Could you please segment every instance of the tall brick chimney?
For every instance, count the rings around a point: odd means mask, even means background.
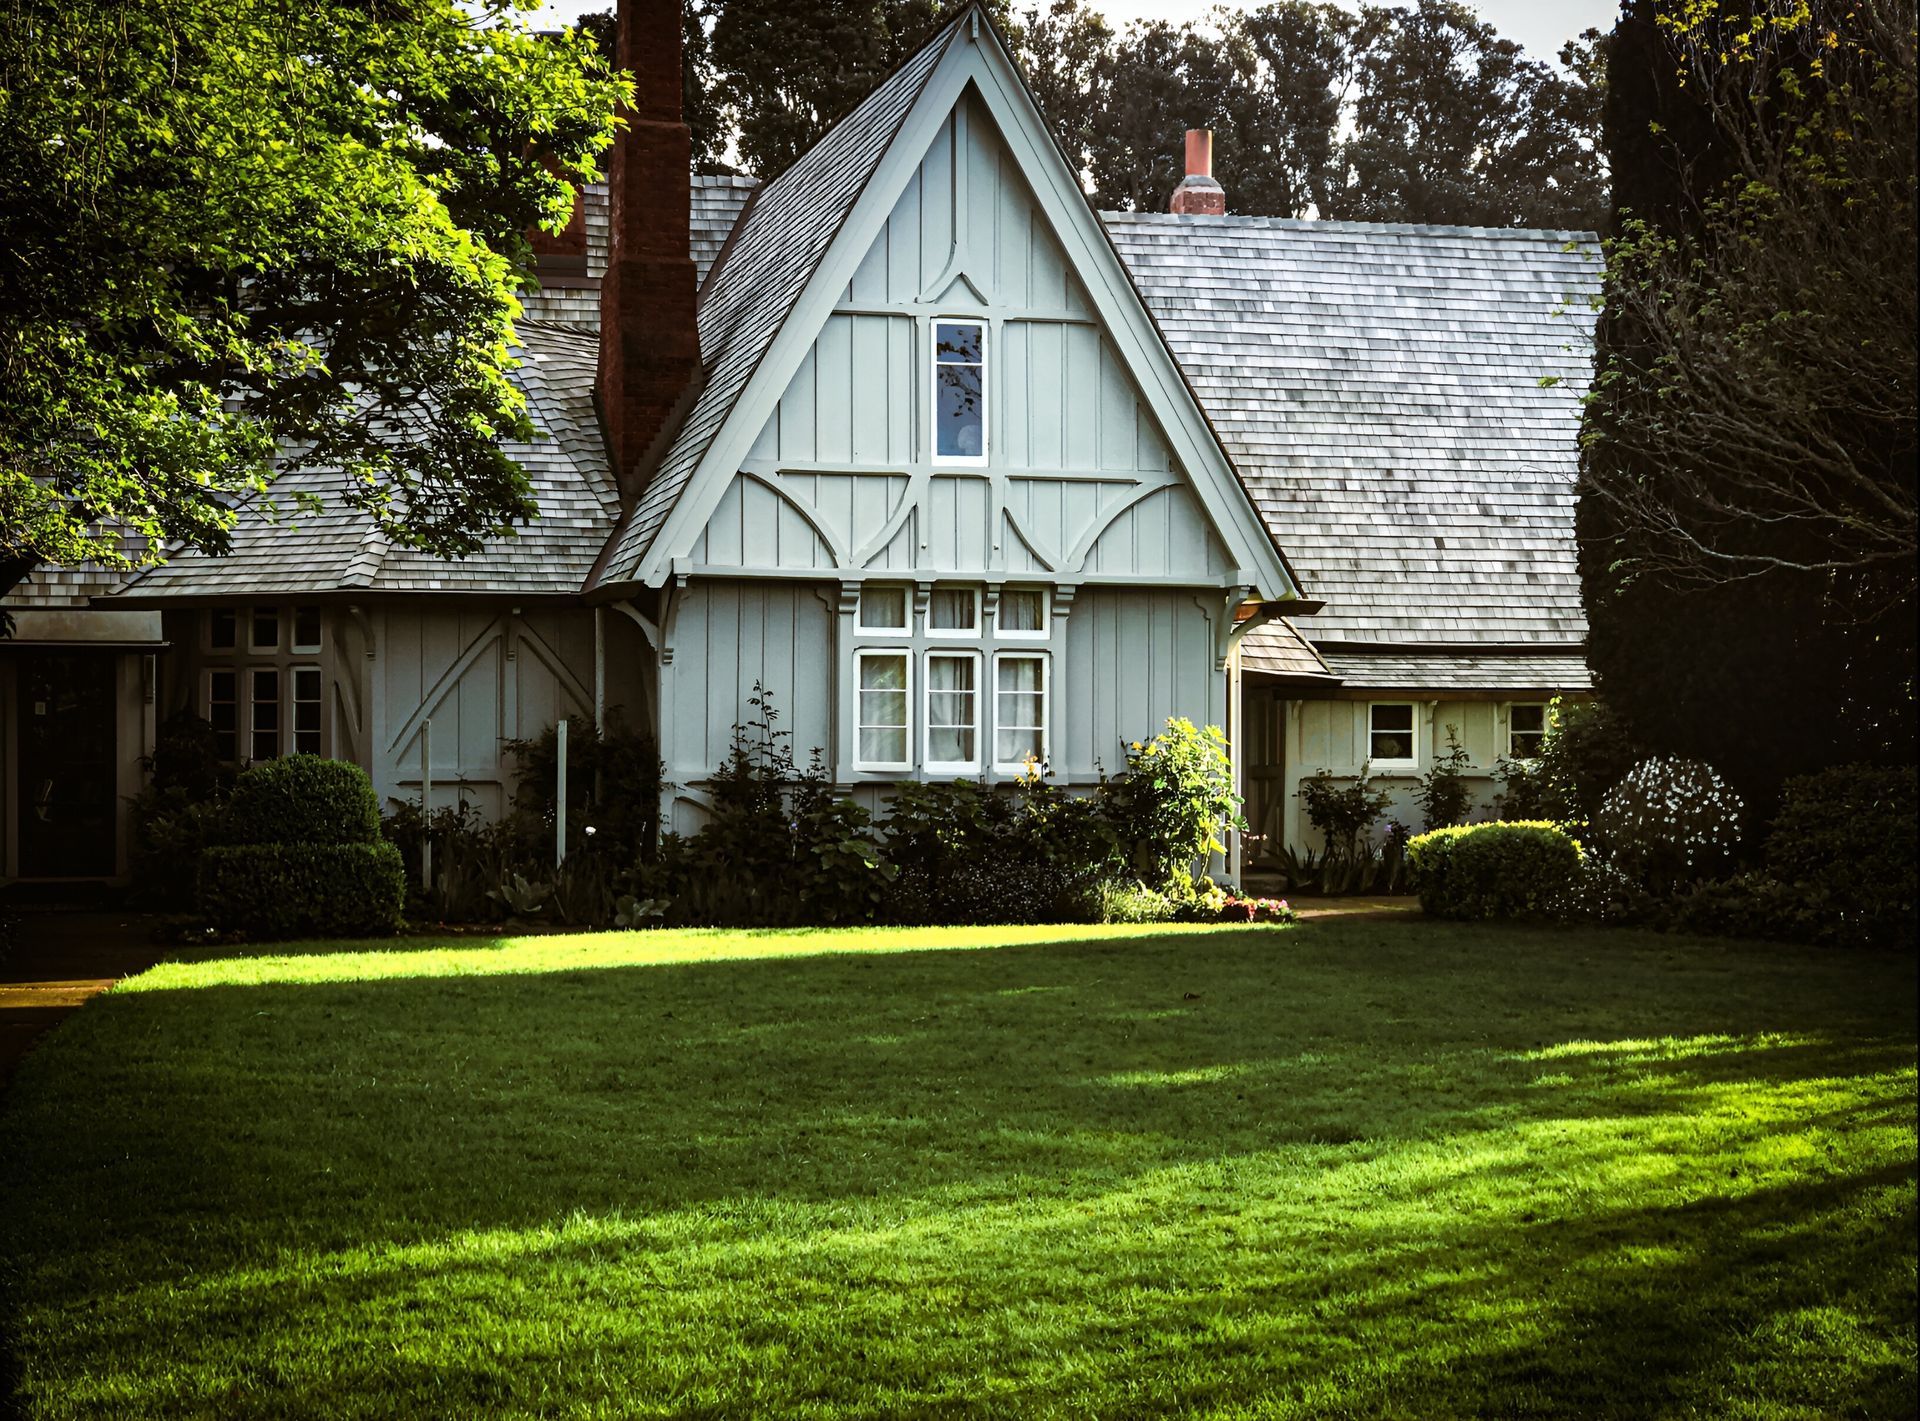
[[[1220,215],[1225,214],[1225,197],[1223,187],[1211,176],[1213,135],[1211,130],[1191,129],[1185,131],[1185,176],[1172,194],[1169,209],[1173,214]]]
[[[630,504],[639,494],[639,482],[694,391],[700,369],[695,268],[689,253],[690,205],[690,135],[682,113],[682,0],[617,0],[617,46],[620,64],[635,77],[635,99],[615,140],[610,166],[610,251],[600,290],[599,394],[609,447],[624,502]]]

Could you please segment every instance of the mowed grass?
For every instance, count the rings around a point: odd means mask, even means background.
[[[0,1117],[6,1312],[20,1402],[29,1416],[1569,1416],[1888,1417],[1915,1411],[1916,983],[1912,958],[1556,929],[1458,927],[1412,919],[1273,928],[612,935],[228,953],[159,967],[86,1008],[27,1061]]]

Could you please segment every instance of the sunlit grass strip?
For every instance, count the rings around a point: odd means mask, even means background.
[[[437,946],[408,942],[375,948],[321,942],[259,949],[230,948],[188,953],[119,984],[122,993],[228,986],[297,984],[561,972],[656,965],[812,956],[831,953],[895,953],[962,950],[1210,936],[1272,936],[1277,940],[1286,927],[1266,924],[1113,924],[773,930],[747,932],[713,929],[530,935]]]

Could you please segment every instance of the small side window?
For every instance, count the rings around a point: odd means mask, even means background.
[[[929,636],[972,636],[978,633],[980,622],[980,593],[977,588],[965,587],[936,586],[932,591],[927,610],[927,632]]]
[[[1371,705],[1369,711],[1368,759],[1374,767],[1415,765],[1414,706],[1410,703],[1384,703]]]
[[[1004,637],[1027,639],[1042,639],[1048,635],[1048,596],[1045,588],[1009,586],[1003,589],[998,600],[996,614],[997,632]]]
[[[297,652],[316,652],[322,648],[322,625],[321,610],[317,605],[295,606],[293,613],[292,649]]]
[[[292,749],[294,753],[317,755],[321,753],[322,679],[320,668],[316,666],[298,666],[291,670],[293,708],[292,731]]]
[[[213,651],[230,651],[236,648],[237,642],[238,614],[231,608],[215,608],[208,613],[208,646]]]
[[[909,628],[908,589],[902,586],[863,584],[860,592],[857,622],[859,630],[875,632],[906,632]]]
[[[270,759],[280,755],[281,714],[280,695],[280,672],[276,669],[255,668],[250,673],[249,700],[249,756],[254,760]]]
[[[251,621],[250,649],[257,652],[278,650],[280,643],[280,616],[278,607],[257,607],[252,610]]]
[[[238,673],[232,670],[209,670],[207,674],[207,717],[212,727],[216,757],[223,762],[233,762],[237,757],[237,695]]]
[[[1546,732],[1546,706],[1542,704],[1526,704],[1516,703],[1509,706],[1508,756],[1514,760],[1527,760],[1538,758],[1541,752]]]

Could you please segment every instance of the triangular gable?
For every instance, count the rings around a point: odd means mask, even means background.
[[[701,398],[607,561],[600,582],[662,585],[672,574],[672,550],[703,527],[892,211],[941,128],[969,87],[984,104],[1143,400],[1158,421],[1201,506],[1238,569],[1236,577],[1265,600],[1295,599],[1302,595],[1062,154],[990,20],[970,7],[766,192],[750,215],[760,230],[742,232],[716,279],[715,299],[734,281],[744,295],[750,267],[734,273],[734,262],[757,262],[770,273],[784,256],[785,302],[770,311],[766,280],[755,283],[759,307],[741,313],[766,335],[744,342],[716,310],[713,335],[726,337]],[[783,247],[766,211],[770,202],[786,227],[815,235],[818,254],[804,273],[795,272],[791,239]],[[836,221],[829,231],[801,216],[810,202]],[[963,278],[978,289],[978,278],[957,268],[935,279],[944,288]],[[709,338],[708,303],[702,302],[702,348]],[[747,345],[752,345],[753,367],[741,369]]]

